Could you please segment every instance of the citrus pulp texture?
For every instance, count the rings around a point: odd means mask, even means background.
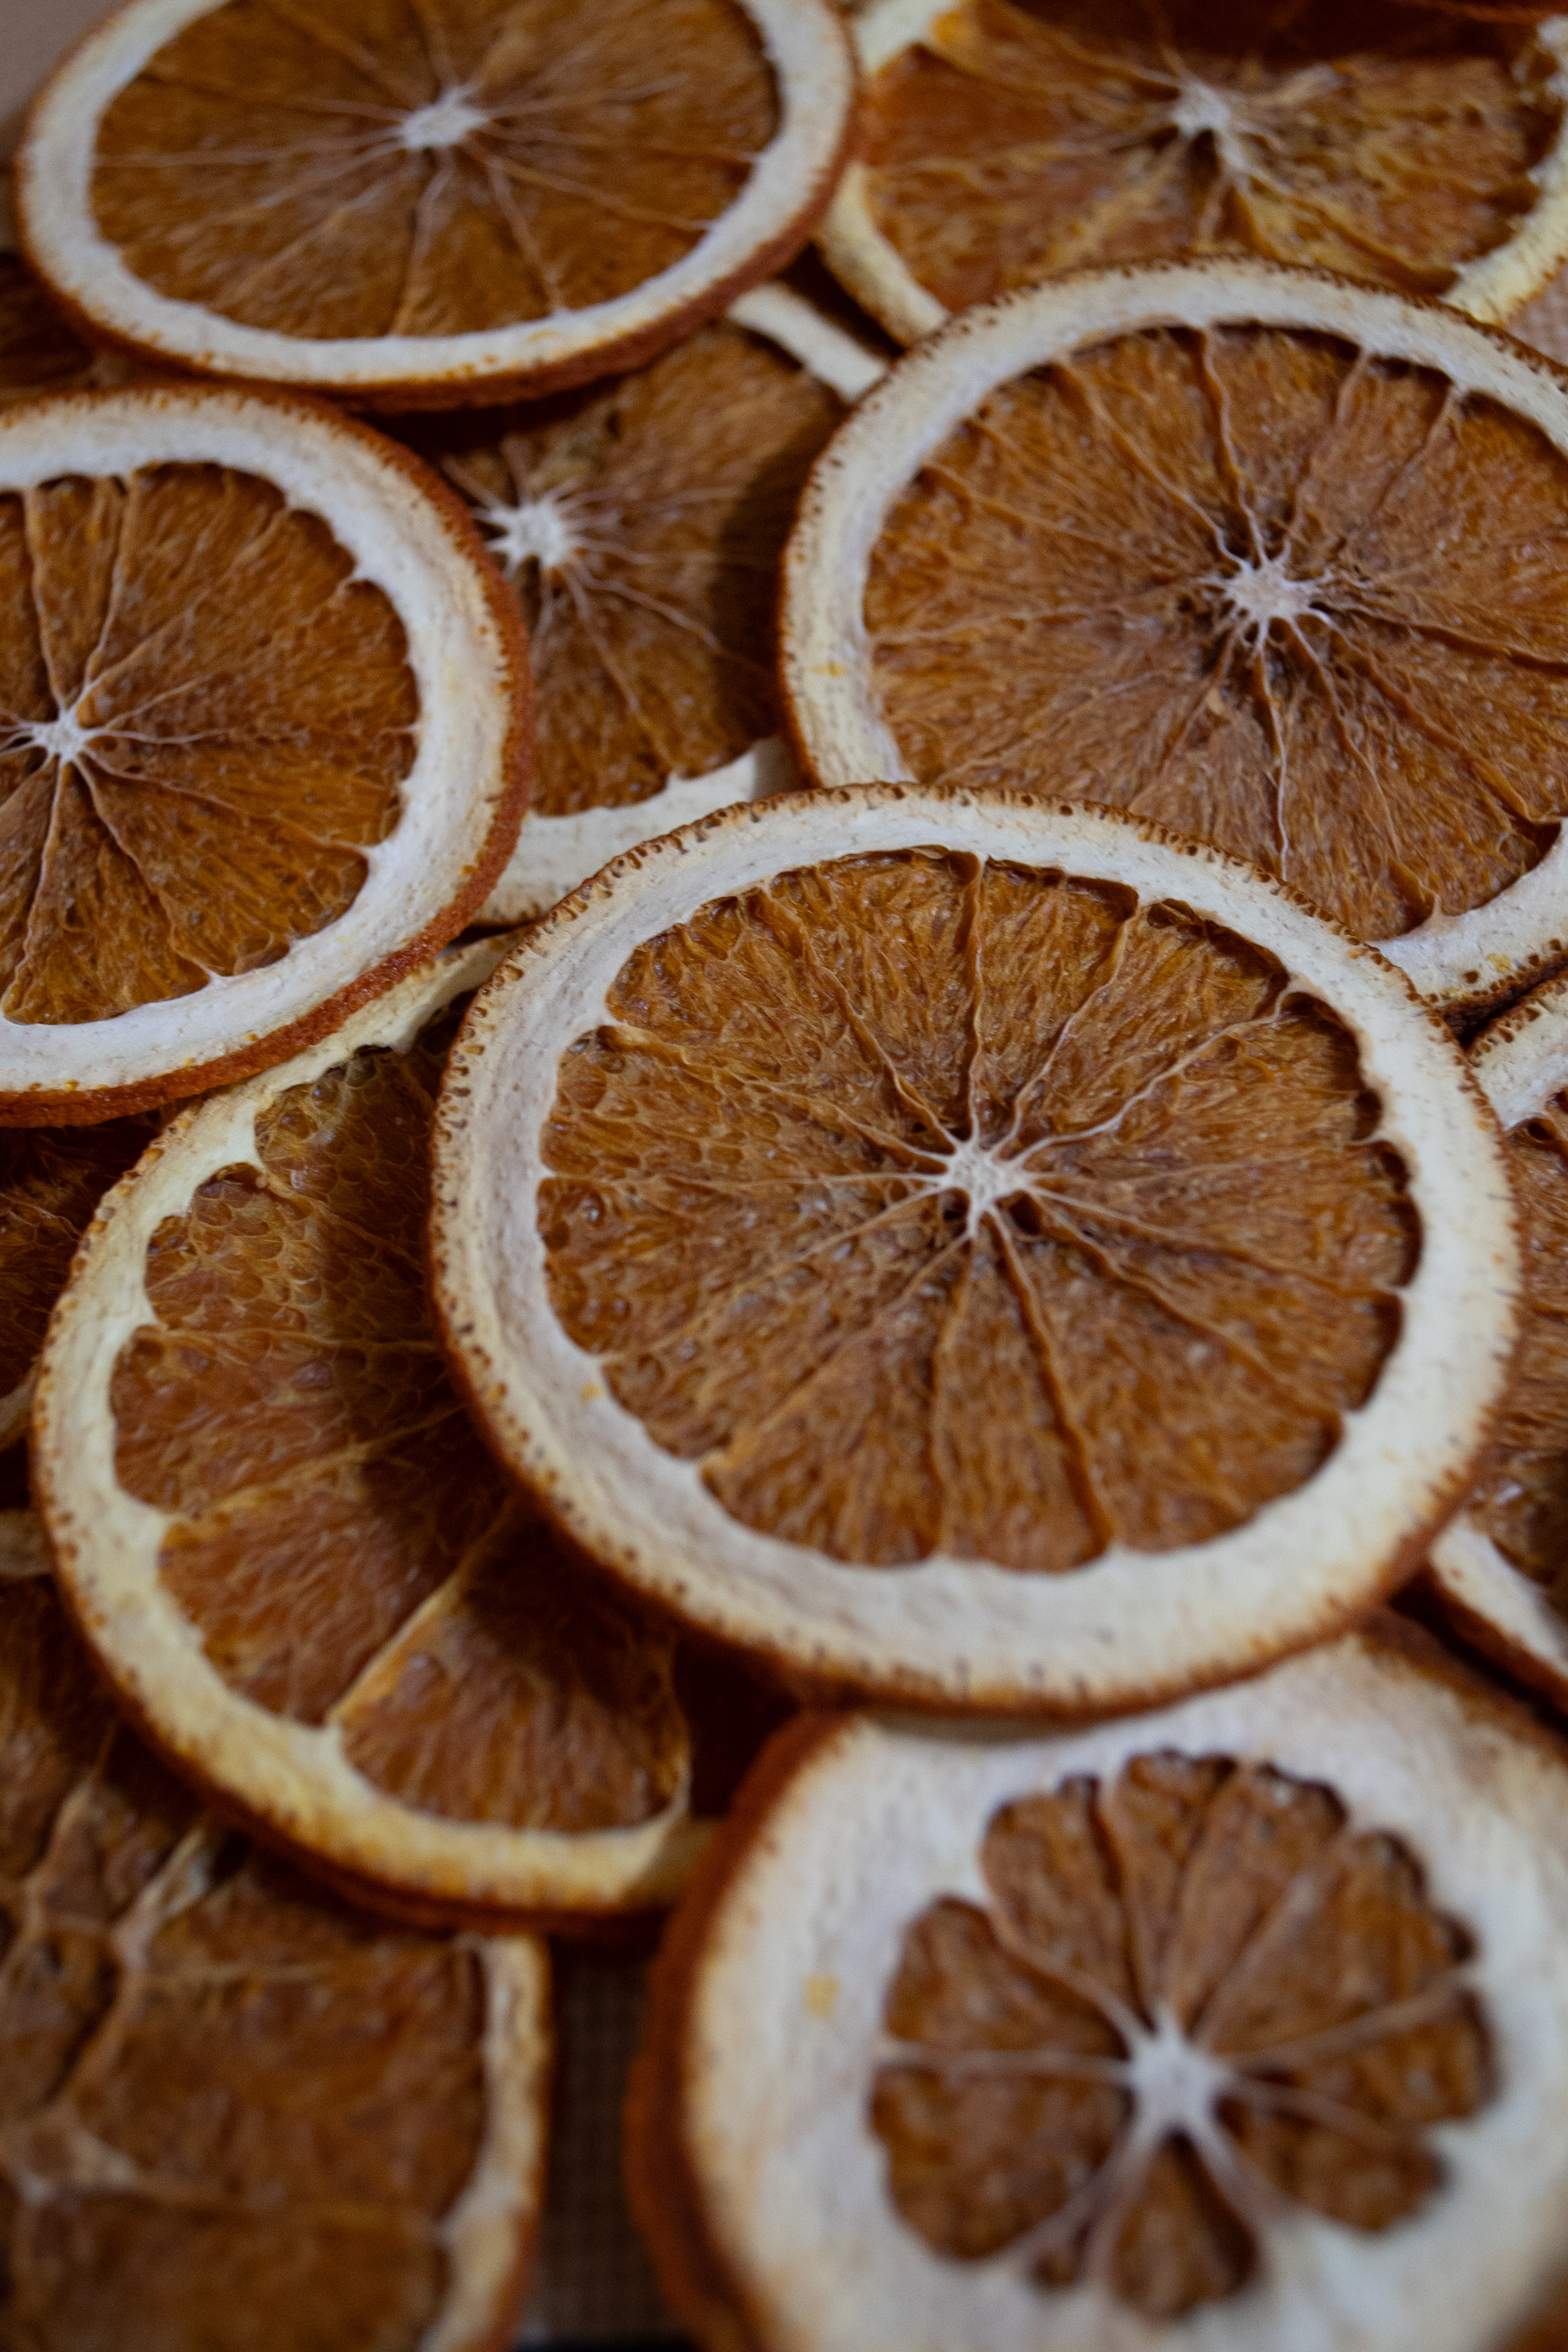
[[[517,848],[481,913],[505,923],[535,916],[622,849],[730,803],[787,788],[795,773],[779,738],[773,685],[774,609],[782,550],[807,469],[854,398],[883,372],[880,360],[789,289],[758,288],[725,320],[710,323],[643,370],[583,394],[411,427],[407,436],[464,497],[516,595],[528,628],[536,699],[535,782]]]
[[[1510,1171],[1526,1225],[1528,1286],[1524,1346],[1496,1444],[1465,1511],[1435,1547],[1428,1583],[1436,1598],[1464,1635],[1560,1705],[1568,1699],[1568,1591],[1563,1576],[1568,1534],[1568,1363],[1563,1335],[1568,1311],[1568,992],[1559,980],[1547,982],[1489,1025],[1470,1051],[1475,1073],[1506,1129]]]
[[[142,1115],[92,1128],[0,1129],[0,1448],[16,1441],[26,1430],[38,1356],[50,1311],[68,1275],[75,1247],[105,1191],[130,1168],[158,1129],[155,1116]]]
[[[1497,1406],[1514,1343],[1514,1217],[1495,1130],[1452,1044],[1393,971],[1247,868],[1101,813],[911,787],[786,797],[733,811],[623,859],[522,937],[475,1005],[448,1068],[436,1132],[435,1275],[446,1340],[491,1441],[581,1543],[643,1592],[740,1645],[863,1688],[971,1707],[1110,1707],[1241,1669],[1326,1632],[1417,1564],[1428,1532],[1458,1504]]]
[[[462,927],[513,845],[527,787],[527,658],[515,611],[460,503],[390,442],[322,407],[274,394],[168,387],[65,394],[0,413],[0,1122],[86,1122],[204,1089],[317,1035]]]
[[[31,2352],[108,2352],[133,2338],[138,2352],[208,2352],[219,2341],[331,2352],[352,2343],[387,2352],[480,2352],[501,2340],[520,2299],[542,2189],[550,2044],[548,1959],[537,1942],[424,1935],[387,1927],[321,1895],[209,1818],[114,1718],[37,1554],[13,1542],[0,1557],[0,2332]]]
[[[1108,2352],[1200,2342],[1218,2352],[1377,2343],[1415,2352],[1480,2352],[1505,2341],[1558,2276],[1568,2088],[1568,1983],[1560,1942],[1568,1895],[1554,1825],[1565,1782],[1562,1748],[1393,1620],[1222,1692],[1083,1735],[931,1733],[872,1716],[807,1718],[766,1754],[664,1946],[630,2114],[629,2177],[667,2294],[703,2347],[854,2352],[896,2339],[916,2352]]]
[[[1568,26],[1471,22],[1458,13],[1384,0],[1281,0],[1240,11],[1216,0],[1180,0],[1158,10],[1131,0],[882,0],[856,25],[868,88],[861,156],[845,176],[822,234],[823,251],[842,280],[900,341],[910,341],[957,310],[1071,268],[1239,254],[1325,268],[1412,293],[1441,296],[1480,319],[1505,320],[1545,282],[1568,251],[1568,149],[1563,76]]]
[[[25,248],[64,304],[100,333],[208,373],[265,378],[342,393],[372,405],[437,407],[554,388],[647,358],[789,259],[808,236],[838,174],[849,131],[856,80],[848,40],[828,0],[343,0],[329,13],[268,0],[128,0],[68,55],[36,103],[17,165],[17,212]]]
[[[168,1131],[139,1176],[106,1203],[57,1314],[34,1428],[37,1477],[68,1591],[101,1666],[154,1742],[233,1811],[365,1898],[412,1915],[480,1921],[549,1911],[568,1924],[668,1901],[700,1838],[689,1821],[690,1744],[666,1638],[647,1633],[576,1569],[496,1471],[447,1381],[424,1299],[428,1136],[437,1085],[468,992],[495,966],[498,947],[451,951],[298,1061],[218,1098]]]
[[[903,361],[851,416],[814,471],[786,557],[783,633],[786,706],[808,774],[833,784],[884,774],[1034,789],[1120,806],[1221,846],[1278,875],[1360,938],[1374,940],[1436,1002],[1476,1006],[1508,993],[1568,952],[1562,902],[1568,779],[1568,608],[1552,537],[1568,515],[1568,388],[1545,363],[1439,309],[1255,264],[1215,264],[1069,279],[971,313]]]

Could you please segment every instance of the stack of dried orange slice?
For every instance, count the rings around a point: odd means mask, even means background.
[[[511,2327],[542,2199],[551,2035],[547,1935],[636,1937],[673,1903],[628,2140],[631,2185],[668,2298],[707,2352],[1497,2352],[1553,2305],[1568,2168],[1568,1914],[1556,1738],[1384,1603],[1416,1577],[1421,1611],[1558,1705],[1568,1693],[1558,1255],[1567,1076],[1567,378],[1512,341],[1568,250],[1568,18],[1485,0],[1275,0],[1247,19],[1207,0],[121,0],[39,96],[16,167],[20,256],[0,255],[0,1442],[29,1427],[32,1511],[0,1508],[0,2343],[89,2352],[134,2307],[151,2352],[476,2352]]]

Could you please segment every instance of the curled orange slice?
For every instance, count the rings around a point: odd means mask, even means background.
[[[546,1914],[579,1925],[668,1902],[705,1833],[691,1822],[691,1743],[668,1638],[647,1631],[563,1551],[492,1465],[447,1380],[423,1296],[427,1147],[437,1082],[466,996],[495,968],[500,943],[447,952],[295,1060],[212,1099],[175,1122],[99,1213],[54,1315],[34,1412],[33,1472],[68,1599],[115,1692],[157,1748],[229,1812],[346,1890],[401,1915],[486,1924]]]
[[[1505,320],[1541,288],[1568,252],[1568,125],[1562,91],[1568,25],[1525,5],[1430,6],[1406,0],[1275,0],[1239,9],[1222,0],[879,0],[854,28],[868,83],[862,152],[845,175],[822,231],[823,252],[843,282],[900,340],[910,342],[963,308],[1072,268],[1237,255],[1330,269],[1413,294],[1439,295],[1483,320]]]
[[[1479,1005],[1509,994],[1568,952],[1562,898],[1568,859],[1568,599],[1551,547],[1568,513],[1568,383],[1542,362],[1441,308],[1257,263],[1217,262],[1064,279],[970,313],[904,359],[848,419],[814,471],[786,557],[782,632],[786,709],[808,774],[832,785],[883,775],[1026,788],[1115,805],[1220,845],[1276,873],[1394,961],[1436,1003]]]
[[[1524,1347],[1495,1445],[1466,1509],[1434,1546],[1428,1581],[1436,1598],[1464,1636],[1562,1706],[1568,1703],[1568,1587],[1563,1571],[1568,1542],[1568,1350],[1563,1343],[1568,1292],[1568,980],[1547,981],[1489,1026],[1470,1050],[1474,1072],[1507,1133],[1507,1151],[1526,1233],[1527,1302]]]
[[[329,12],[280,0],[127,0],[70,53],[36,102],[17,164],[17,210],[25,250],[68,310],[122,346],[209,373],[275,380],[390,407],[441,407],[558,388],[647,358],[790,259],[820,217],[847,152],[857,80],[850,45],[829,0],[338,0]]]
[[[1516,1338],[1514,1213],[1495,1129],[1451,1040],[1392,970],[1250,868],[1100,811],[910,786],[783,797],[731,811],[619,860],[523,936],[475,1003],[447,1073],[436,1127],[436,1297],[458,1371],[498,1451],[581,1545],[661,1608],[794,1673],[943,1706],[1111,1711],[1241,1672],[1342,1626],[1412,1570],[1468,1486],[1500,1402]]]
[[[1559,2214],[1568,2186],[1568,1894],[1555,1861],[1568,1769],[1561,1746],[1399,1621],[1386,1619],[1247,1684],[1091,1732],[957,1736],[867,1715],[806,1717],[767,1750],[665,1941],[628,2110],[628,2179],[667,2294],[702,2348],[1007,2352],[1128,2343],[1261,2352],[1375,2332],[1391,2352],[1472,2352],[1507,2342],[1560,2274]]]
[[[422,1934],[372,1919],[318,1892],[208,1816],[116,1720],[43,1568],[44,1553],[0,1517],[0,2043],[5,2054],[0,2119],[0,2334],[47,2352],[129,2341],[159,2352],[210,2352],[215,2344],[370,2346],[390,2352],[482,2352],[506,2337],[521,2296],[542,2194],[552,2039],[548,1955],[536,1940]]]
[[[91,1121],[195,1092],[294,1051],[453,936],[480,903],[514,843],[527,787],[528,662],[515,608],[459,501],[393,443],[329,409],[280,394],[164,386],[59,395],[0,413],[0,1124]]]
[[[641,371],[577,395],[405,427],[406,436],[463,494],[529,625],[537,719],[533,792],[516,849],[480,913],[486,921],[514,922],[538,915],[614,855],[731,803],[789,788],[795,773],[780,740],[773,687],[774,613],[781,553],[808,467],[853,401],[885,371],[883,360],[787,286],[756,288],[730,310]]]

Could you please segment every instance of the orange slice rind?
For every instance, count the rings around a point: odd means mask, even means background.
[[[1020,786],[1119,805],[1268,866],[1398,964],[1430,1000],[1480,1004],[1506,995],[1563,958],[1568,777],[1554,751],[1568,707],[1568,614],[1541,536],[1568,496],[1568,383],[1541,360],[1439,307],[1255,262],[1215,262],[1066,278],[967,313],[904,360],[848,419],[815,468],[786,555],[781,628],[786,714],[808,775],[835,785],[884,774]]]
[[[867,87],[862,153],[843,174],[818,240],[838,278],[901,342],[911,343],[970,304],[1074,268],[1242,254],[1329,269],[1446,299],[1484,321],[1502,321],[1540,289],[1568,251],[1568,121],[1561,102],[1568,30],[1560,16],[1499,34],[1460,20],[1503,10],[1281,7],[1240,16],[1188,5],[1154,18],[1133,8],[1053,10],[990,0],[879,0],[853,26]]]
[[[487,543],[526,605],[537,719],[533,793],[515,850],[479,916],[507,925],[536,917],[616,855],[729,804],[793,787],[796,774],[777,731],[772,686],[774,579],[795,499],[809,463],[847,408],[886,371],[882,358],[787,286],[770,282],[643,371],[558,411],[521,408],[500,414],[477,439],[474,420],[441,420],[413,437],[469,501]]]
[[[392,25],[362,0],[321,26],[310,10],[260,10],[245,0],[128,0],[74,48],[36,102],[17,165],[17,210],[25,248],[67,309],[121,345],[207,373],[272,380],[390,407],[441,407],[558,388],[647,358],[790,259],[821,215],[846,152],[855,97],[854,54],[828,0],[588,1],[567,16],[547,6],[460,8],[442,0]]]
[[[0,546],[12,578],[0,667],[6,869],[0,1002],[0,1118],[27,1125],[94,1120],[211,1087],[317,1036],[462,928],[511,848],[527,788],[527,663],[516,614],[458,500],[386,439],[324,407],[270,392],[163,387],[61,395],[0,413]]]
[[[652,1601],[792,1673],[940,1706],[1110,1711],[1238,1673],[1351,1622],[1416,1564],[1430,1530],[1458,1506],[1500,1404],[1516,1338],[1514,1214],[1493,1126],[1451,1042],[1391,970],[1249,868],[1102,813],[1001,794],[890,786],[753,803],[628,855],[522,937],[469,1014],[437,1112],[433,1235],[437,1307],[458,1371],[492,1444],[578,1542]],[[1262,1061],[1185,1097],[1186,1049],[1229,1070],[1230,1006],[1243,1036],[1297,1069],[1262,1098]],[[1203,1014],[1151,1009],[1217,957]],[[1249,1319],[1277,1275],[1278,1342]],[[1098,1165],[1098,1136],[1128,1139],[1128,1166]],[[1198,1127],[1156,1148],[1142,1123],[1185,1120]],[[970,957],[999,959],[983,1013]],[[1294,1231],[1321,1182],[1340,1205]]]
[[[521,2299],[543,2196],[552,2049],[549,1956],[536,1939],[423,1935],[366,1917],[315,1890],[215,1822],[118,1724],[58,1604],[42,1544],[13,1538],[0,1517],[0,1782],[5,1793],[0,1905],[8,1946],[0,2020],[8,2056],[0,2163],[8,2184],[0,2227],[5,2326],[43,2345],[114,2341],[132,2308],[139,2339],[165,2352],[201,2352],[238,2295],[253,2341],[375,2342],[390,2352],[482,2352],[506,2337]]]
[[[1561,1705],[1568,1698],[1568,1624],[1557,1589],[1562,1547],[1565,1390],[1561,1338],[1563,1225],[1568,1217],[1568,1170],[1561,1096],[1568,1081],[1568,981],[1547,981],[1490,1025],[1470,1049],[1471,1066],[1502,1125],[1525,1227],[1529,1304],[1520,1366],[1492,1455],[1466,1508],[1434,1545],[1427,1585],[1458,1630],[1478,1647]]]
[[[1558,2276],[1568,2086],[1568,1900],[1554,1859],[1566,1769],[1561,1747],[1411,1630],[1385,1618],[1363,1633],[1156,1716],[1050,1737],[934,1734],[876,1715],[808,1718],[767,1752],[664,1945],[628,2111],[628,2179],[666,2294],[700,2346],[860,2352],[895,2339],[912,2352],[1019,2352],[1044,2340],[1079,2351],[1117,2342],[1261,2352],[1373,2331],[1391,2352],[1459,2352],[1506,2340]]]
[[[34,1473],[68,1601],[121,1702],[156,1748],[226,1810],[348,1894],[401,1916],[493,1926],[525,1917],[583,1925],[668,1903],[707,1832],[689,1819],[690,1738],[672,1685],[668,1640],[643,1629],[552,1546],[486,1457],[446,1379],[423,1299],[424,1158],[439,1060],[425,1038],[494,968],[504,941],[450,950],[296,1058],[185,1113],[101,1207],[54,1316],[34,1411]]]

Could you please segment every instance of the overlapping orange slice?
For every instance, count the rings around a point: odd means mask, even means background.
[[[447,1381],[423,1295],[427,1139],[437,1082],[464,999],[496,965],[500,945],[448,951],[294,1061],[200,1105],[175,1123],[99,1213],[53,1319],[34,1412],[33,1473],[68,1601],[120,1699],[157,1747],[221,1807],[347,1890],[400,1914],[486,1924],[546,1914],[585,1924],[668,1902],[703,1835],[691,1821],[691,1737],[673,1684],[671,1647],[595,1588],[495,1470]]]
[[[1257,263],[1216,262],[1080,276],[971,312],[904,360],[848,419],[815,469],[786,556],[782,631],[786,710],[809,775],[834,785],[881,775],[1012,786],[1108,803],[1210,841],[1277,874],[1395,962],[1436,1003],[1479,1005],[1511,993],[1568,952],[1563,894],[1568,860],[1568,595],[1553,549],[1568,517],[1568,383],[1542,362],[1439,307]]]
[[[629,2179],[668,2294],[702,2350],[1024,2352],[1036,2346],[1264,2352],[1373,2340],[1395,2352],[1475,2352],[1507,2343],[1558,2280],[1568,2154],[1568,1889],[1557,1861],[1568,1771],[1561,1745],[1394,1620],[1245,1684],[1090,1733],[995,1737],[925,1732],[868,1714],[808,1719],[769,1750],[665,1943],[629,2116]]]
[[[1471,1050],[1471,1066],[1507,1133],[1509,1160],[1526,1230],[1527,1315],[1525,1346],[1495,1447],[1467,1509],[1434,1547],[1429,1582],[1435,1596],[1461,1633],[1525,1681],[1568,1705],[1568,980],[1545,982],[1489,1026]]]
[[[67,394],[0,411],[0,1123],[89,1122],[195,1092],[289,1053],[450,939],[480,903],[515,841],[527,786],[528,662],[517,614],[460,502],[395,444],[325,407],[278,394],[168,386]]]
[[[325,1896],[208,1817],[115,1719],[43,1569],[43,1553],[0,1519],[0,2337],[38,2352],[133,2343],[139,2352],[211,2352],[214,2346],[378,2347],[378,2352],[483,2352],[507,2338],[521,2298],[542,2195],[552,2053],[548,1958],[535,1939],[426,1934],[390,1927]]]
[[[104,1192],[131,1167],[158,1129],[155,1115],[142,1115],[88,1128],[0,1129],[0,1449],[14,1444],[26,1429],[38,1356],[50,1311],[68,1273],[72,1255]]]
[[[515,593],[529,627],[537,719],[533,793],[517,847],[481,914],[505,923],[536,916],[616,854],[726,804],[787,788],[795,776],[778,735],[772,679],[778,563],[806,469],[850,404],[884,371],[881,358],[786,285],[756,288],[730,311],[641,371],[583,394],[408,427],[407,436],[462,493]]]
[[[125,0],[64,61],[36,103],[16,168],[24,248],[67,310],[125,348],[210,373],[280,381],[385,406],[443,407],[572,384],[650,356],[790,259],[821,216],[847,149],[857,83],[851,47],[830,0],[337,0],[328,12],[282,0]]]
[[[941,1706],[1111,1711],[1247,1671],[1351,1622],[1418,1565],[1431,1533],[1459,1505],[1500,1403],[1516,1339],[1516,1219],[1496,1130],[1451,1040],[1392,970],[1249,867],[1108,814],[1027,798],[908,786],[782,796],[644,845],[524,933],[473,1007],[447,1073],[436,1130],[435,1283],[447,1343],[497,1449],[580,1544],[660,1607],[791,1672]]]
[[[846,174],[822,232],[823,251],[842,281],[900,341],[912,341],[963,308],[1075,268],[1242,255],[1325,268],[1412,293],[1439,295],[1483,320],[1505,320],[1537,292],[1568,253],[1568,130],[1562,83],[1568,25],[1544,9],[1514,3],[1427,6],[1406,0],[1267,0],[1250,8],[1198,0],[878,0],[854,28],[868,82],[863,152]]]

